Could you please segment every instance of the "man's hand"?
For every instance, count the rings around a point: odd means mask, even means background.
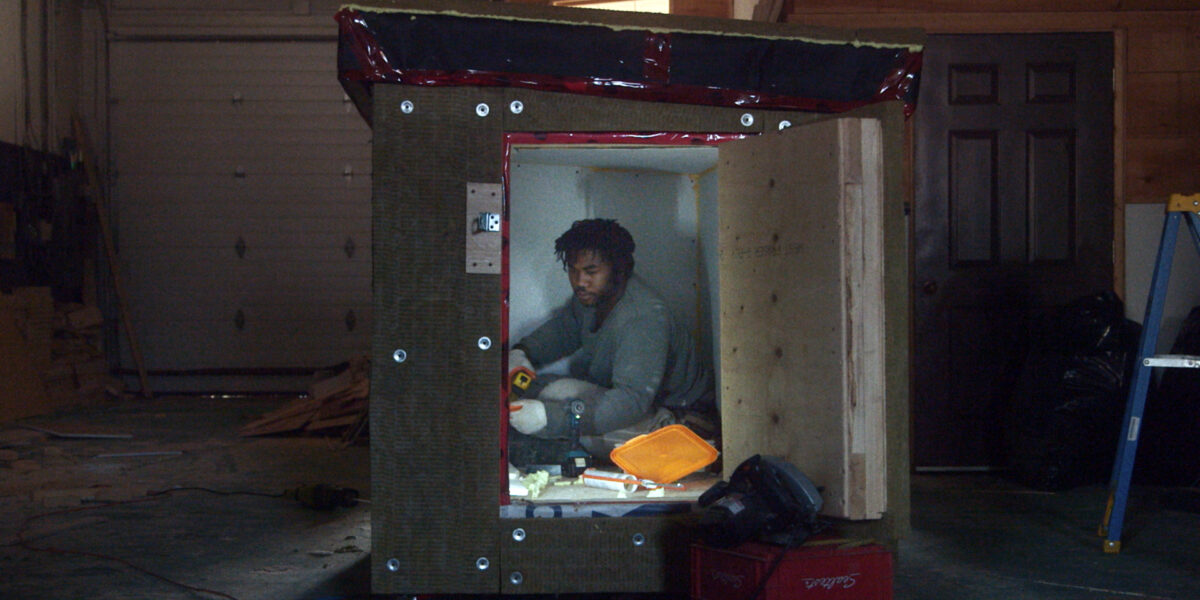
[[[536,375],[532,365],[524,351],[520,349],[514,349],[510,351],[508,363],[509,367],[508,380],[513,394],[518,397],[526,392],[533,383]]]
[[[532,374],[537,374],[523,349],[514,349],[510,351],[508,358],[509,375],[510,381],[513,374],[519,369],[523,368],[527,370]]]
[[[547,426],[547,415],[544,403],[538,400],[518,400],[509,404],[509,413],[510,425],[519,432],[528,435],[536,434]]]

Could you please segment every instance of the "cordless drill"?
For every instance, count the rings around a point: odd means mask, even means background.
[[[591,466],[591,455],[583,449],[580,443],[580,424],[585,407],[584,403],[579,400],[572,400],[569,406],[571,414],[569,418],[571,446],[566,455],[561,467],[563,477],[576,477],[580,475]]]

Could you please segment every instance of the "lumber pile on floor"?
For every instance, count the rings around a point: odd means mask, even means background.
[[[320,379],[309,386],[308,395],[265,415],[241,428],[240,436],[252,436],[294,432],[308,432],[326,434],[341,434],[344,439],[351,440],[364,432],[368,410],[368,400],[370,387],[369,360],[365,355],[351,359],[344,369],[331,377]]]

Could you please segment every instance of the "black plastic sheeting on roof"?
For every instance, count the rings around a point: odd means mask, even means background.
[[[375,12],[347,7],[335,15],[340,27],[338,65],[339,77],[348,91],[363,84],[382,83],[433,86],[492,86],[515,87],[649,101],[752,108],[839,112],[881,101],[904,101],[908,115],[915,107],[921,52],[903,48],[722,34],[621,29],[600,25],[399,11]]]

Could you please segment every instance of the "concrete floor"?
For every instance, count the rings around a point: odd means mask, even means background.
[[[896,598],[917,600],[966,599],[1037,599],[1060,600],[1125,599],[1200,599],[1200,515],[1164,509],[1156,503],[1160,490],[1135,488],[1126,517],[1121,553],[1103,554],[1098,529],[1107,496],[1106,486],[1092,486],[1059,493],[1035,492],[994,476],[917,476],[913,486],[913,532],[900,546],[895,585]]]
[[[219,495],[194,489],[153,496],[145,494],[177,487],[274,494],[304,484],[325,483],[354,488],[369,498],[368,447],[308,437],[239,438],[236,429],[257,415],[282,405],[284,399],[169,397],[149,401],[133,400],[22,421],[52,431],[132,434],[132,439],[61,439],[13,426],[0,426],[0,448],[10,451],[0,465],[0,593],[2,599],[219,598],[291,600],[371,598],[367,563],[370,550],[369,504],[329,511],[314,511],[288,499],[255,495]],[[1161,508],[1157,489],[1135,488],[1121,554],[1104,555],[1096,532],[1106,493],[1100,485],[1061,493],[1034,492],[990,475],[917,476],[913,483],[913,529],[897,556],[894,591],[896,600],[987,599],[1200,599],[1200,515]],[[142,456],[101,457],[132,452]]]
[[[175,397],[151,400],[129,399],[111,405],[21,421],[57,432],[81,431],[132,434],[132,439],[94,440],[59,439],[13,428],[0,431],[0,440],[34,434],[28,441],[12,448],[21,458],[0,476],[0,573],[0,599],[87,599],[177,598],[298,599],[340,597],[369,590],[367,563],[370,549],[369,506],[329,511],[311,510],[290,499],[249,495],[219,495],[198,490],[182,490],[147,498],[148,492],[197,486],[214,490],[275,494],[307,484],[326,483],[356,489],[369,498],[369,456],[366,444],[345,447],[327,439],[297,436],[238,438],[237,428],[285,402],[274,398],[203,399]],[[149,453],[179,452],[175,454],[102,458],[104,454]],[[221,592],[217,594],[190,592],[183,585]],[[13,545],[20,529],[28,546]],[[118,504],[79,500],[88,496]]]

